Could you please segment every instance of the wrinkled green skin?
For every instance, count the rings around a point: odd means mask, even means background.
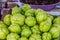
[[[25,16],[34,16],[35,10],[34,9],[30,9],[25,12]]]
[[[36,25],[31,28],[32,32],[37,34],[41,34],[40,29],[39,31],[39,27],[40,26]]]
[[[28,37],[30,36],[32,32],[31,31],[29,28],[24,28],[21,33],[21,36]]]
[[[21,37],[21,38],[18,39],[20,40],[29,40],[25,37]]]
[[[39,28],[41,32],[45,32],[49,31],[49,30],[51,26],[51,22],[48,20],[46,21],[44,21],[40,23]],[[48,23],[48,21],[49,21],[49,22]]]
[[[47,13],[43,11],[44,12],[38,12],[36,16],[37,21],[39,24],[43,21],[47,19]]]
[[[60,17],[58,17],[54,19],[53,23],[60,23]]]
[[[6,25],[1,21],[0,22],[0,31],[1,35],[0,33],[0,39],[5,39],[7,34],[9,33],[9,32]],[[5,35],[5,33],[6,33],[6,34]]]
[[[35,12],[35,16],[36,15],[40,12],[45,12],[45,11],[41,9],[37,9]]]
[[[17,7],[13,7],[12,10],[12,15],[16,14],[20,14],[21,12],[21,8],[16,6]]]
[[[32,34],[29,39],[30,40],[42,40],[40,34]]]
[[[23,25],[22,28],[22,30],[26,29],[30,29],[30,27],[26,25]]]
[[[1,21],[0,22],[0,39],[5,39],[9,32],[6,25]]]
[[[12,32],[19,33],[20,35],[21,30],[20,26],[17,24],[11,24],[8,29]]]
[[[58,17],[54,19],[53,24],[54,22],[53,26],[58,27],[60,33],[60,17]]]
[[[53,16],[48,14],[48,18],[51,20],[55,19],[54,18]]]
[[[46,32],[42,34],[42,40],[51,40],[52,38],[51,39],[51,34]]]
[[[11,22],[12,24],[16,24],[23,25],[24,24],[25,16],[21,14],[16,14],[11,17]]]
[[[53,24],[54,27],[58,27],[59,31],[60,32],[60,23],[55,23],[55,24]],[[60,34],[60,33],[59,33]]]
[[[30,5],[26,4],[24,4],[24,6],[22,8],[23,11],[25,12],[30,9],[31,9]]]
[[[51,33],[53,38],[58,38],[59,36],[59,29],[57,27],[53,27],[50,29],[50,33]]]
[[[11,21],[11,15],[9,14],[4,17],[4,22],[6,25],[10,25]]]
[[[0,21],[0,27],[2,28],[6,28],[8,26],[3,23],[5,22]]]
[[[19,35],[15,33],[11,33],[7,35],[7,40],[18,40],[19,39]]]
[[[9,32],[7,28],[0,28],[0,39],[5,39],[7,36]]]
[[[25,19],[25,23],[29,26],[34,26],[36,23],[36,19],[33,17],[30,16]]]

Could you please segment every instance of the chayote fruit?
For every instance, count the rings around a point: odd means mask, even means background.
[[[19,35],[15,33],[11,33],[7,35],[7,40],[18,40],[19,39]]]
[[[40,34],[32,34],[29,39],[30,40],[42,40]]]
[[[20,33],[21,31],[21,29],[19,25],[17,24],[11,24],[8,29],[12,32],[16,33]]]
[[[41,22],[39,26],[39,28],[41,32],[45,32],[49,31],[49,30],[51,27],[51,21],[47,20],[42,22]]]
[[[11,22],[12,24],[16,24],[23,25],[24,24],[25,16],[21,14],[16,14],[11,17]]]
[[[25,24],[27,24],[29,26],[34,26],[36,23],[36,19],[33,17],[30,16],[25,19]]]
[[[9,33],[8,28],[2,27],[0,27],[0,39],[6,39],[6,38],[8,34]]]
[[[37,34],[41,34],[40,29],[39,31],[39,27],[40,26],[36,25],[31,28],[32,32]]]
[[[21,38],[18,39],[20,40],[29,40],[25,37],[21,37]]]
[[[9,14],[4,17],[4,22],[6,25],[10,25],[11,23],[11,15]]]
[[[25,12],[30,9],[31,9],[30,5],[26,4],[24,4],[24,6],[22,8],[23,11]]]
[[[45,32],[45,33],[42,34],[42,40],[51,40],[52,38],[50,33]]]
[[[53,38],[58,38],[59,36],[59,29],[57,27],[53,27],[50,29],[50,33],[51,33]]]
[[[12,15],[16,14],[20,14],[21,12],[21,8],[16,6],[17,7],[13,7],[12,10]]]
[[[44,12],[38,12],[38,14],[36,16],[37,21],[39,24],[43,21],[47,19],[47,17],[48,17],[46,12],[42,11]]]
[[[34,16],[35,10],[34,9],[30,9],[25,12],[25,16]]]
[[[21,36],[28,37],[30,36],[32,32],[31,31],[29,28],[26,28],[21,31]]]

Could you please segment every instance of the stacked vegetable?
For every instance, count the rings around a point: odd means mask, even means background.
[[[47,14],[44,10],[40,9],[34,10],[36,9],[31,9],[31,7],[27,4],[25,4],[22,8],[18,7],[16,7],[12,8],[12,13],[5,16],[3,21],[0,21],[0,40],[53,40],[54,39],[59,38],[60,34],[60,17],[56,17],[56,18],[53,16],[49,14]],[[59,40],[60,39],[58,39],[58,40]]]

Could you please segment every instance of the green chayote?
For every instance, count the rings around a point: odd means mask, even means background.
[[[41,33],[39,29],[39,27],[40,26],[36,25],[31,28],[31,29],[33,33],[40,34]]]
[[[18,39],[20,40],[29,40],[25,37],[21,37],[21,38]]]
[[[24,4],[24,6],[22,8],[23,11],[25,12],[30,9],[31,9],[30,5],[26,4]]]
[[[32,34],[29,39],[30,40],[42,40],[40,34]]]
[[[50,33],[51,33],[53,38],[58,38],[59,36],[59,29],[57,27],[53,27],[50,29]]]
[[[25,16],[34,16],[35,10],[33,9],[29,9],[31,10],[27,10],[25,13]]]
[[[48,18],[51,20],[55,19],[54,18],[52,15],[48,14]]]
[[[6,28],[8,26],[6,25],[5,25],[3,21],[0,21],[0,27],[2,28]]]
[[[45,20],[47,19],[47,13],[43,11],[44,12],[38,12],[38,14],[36,16],[37,22],[40,23]]]
[[[4,17],[4,22],[6,25],[10,25],[11,21],[11,15],[9,14]]]
[[[21,32],[21,29],[19,25],[17,24],[11,24],[8,29],[12,32],[19,33]]]
[[[0,27],[0,39],[6,39],[7,36],[9,32],[7,28],[3,27]],[[2,24],[2,26],[3,26],[3,25]]]
[[[20,14],[21,12],[21,8],[16,6],[17,7],[13,7],[12,10],[12,15],[16,14]]]
[[[23,25],[22,27],[22,31],[24,29],[29,29],[31,28],[27,25]]]
[[[35,12],[35,16],[36,15],[40,12],[45,12],[45,11],[41,9],[37,9]]]
[[[44,21],[40,23],[39,28],[41,32],[45,32],[49,31],[49,30],[51,26],[51,22],[48,20],[46,21]]]
[[[50,33],[46,32],[42,34],[42,40],[51,40],[52,38]]]
[[[21,14],[16,14],[11,17],[11,22],[12,24],[16,24],[23,25],[24,24],[25,16]]]
[[[54,19],[53,23],[60,23],[60,17],[58,17]]]
[[[25,19],[25,23],[29,26],[34,26],[36,23],[36,19],[33,17],[30,16]]]
[[[21,33],[21,36],[28,37],[31,35],[31,30],[29,29],[23,29]]]
[[[19,39],[19,35],[15,33],[11,33],[7,35],[7,40],[18,40]]]
[[[7,27],[8,26],[3,23],[5,22],[0,21],[0,39],[5,39],[9,32]]]

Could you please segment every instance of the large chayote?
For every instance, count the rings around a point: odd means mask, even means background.
[[[50,33],[46,32],[42,34],[42,40],[51,40],[52,38]]]
[[[21,32],[21,27],[17,24],[11,24],[8,29],[12,32],[19,33]]]
[[[59,29],[57,27],[53,27],[50,29],[50,33],[51,33],[53,38],[58,38],[60,34],[59,33]]]
[[[20,14],[21,12],[21,8],[16,6],[17,7],[13,7],[12,10],[12,15],[16,14]]]
[[[34,26],[36,23],[36,19],[33,17],[30,16],[25,19],[25,23],[29,26]]]
[[[11,23],[11,15],[9,14],[4,17],[4,22],[6,25],[10,25]]]
[[[20,40],[27,40],[29,39],[25,37],[21,37],[21,38],[18,39]]]
[[[24,24],[25,16],[21,14],[16,14],[12,16],[11,17],[11,22],[12,24],[16,24],[23,25]]]
[[[31,28],[31,29],[33,33],[40,34],[41,33],[39,29],[39,27],[40,26],[36,25]]]
[[[29,39],[30,40],[42,40],[41,37],[41,35],[39,34],[32,34]]]
[[[19,35],[15,33],[11,33],[7,35],[7,40],[18,40],[19,39]]]

